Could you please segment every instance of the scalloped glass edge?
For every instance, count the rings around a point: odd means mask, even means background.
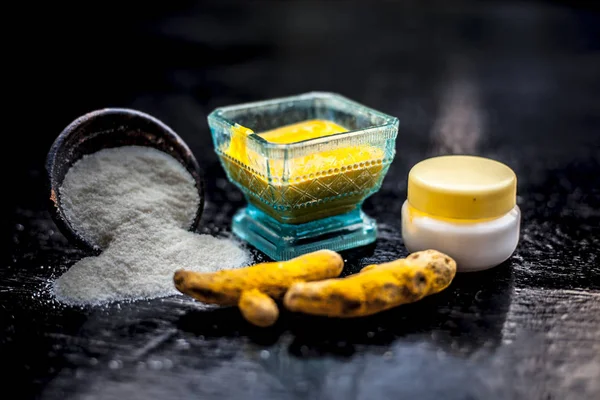
[[[396,139],[398,131],[399,119],[383,113],[351,100],[339,94],[328,92],[309,92],[298,95],[222,107],[217,108],[209,114],[208,121],[214,141],[215,149],[219,149],[217,134],[228,134],[239,121],[239,116],[245,113],[257,113],[278,106],[284,105],[290,107],[302,102],[323,101],[322,108],[338,109],[352,115],[358,115],[368,118],[371,124],[334,135],[286,144],[272,143],[267,141],[255,134],[249,136],[248,147],[264,157],[271,159],[281,159],[301,157],[310,154],[336,148],[345,145],[357,145],[369,143],[375,135],[377,140],[388,139]],[[316,116],[322,118],[327,120],[327,116]]]

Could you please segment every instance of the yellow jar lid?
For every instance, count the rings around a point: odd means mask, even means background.
[[[444,218],[461,219],[482,219],[499,217],[509,212],[516,204],[516,176],[512,169],[502,163],[482,157],[453,155],[436,157],[424,160],[415,165],[409,173],[408,182],[408,202],[416,209],[430,215]]]

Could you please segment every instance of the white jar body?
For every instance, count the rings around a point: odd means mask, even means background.
[[[517,205],[508,213],[496,219],[470,223],[455,222],[439,219],[419,213],[411,215],[408,201],[404,202],[402,209],[402,232],[405,245],[409,252],[413,252],[430,249],[434,249],[444,253],[456,260],[458,272],[478,271],[494,267],[508,259],[516,249],[520,234],[520,224],[521,214]]]

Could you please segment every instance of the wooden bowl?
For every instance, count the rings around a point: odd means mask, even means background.
[[[193,154],[186,144],[171,128],[152,116],[135,110],[116,108],[108,108],[91,112],[78,118],[65,128],[54,142],[47,155],[46,165],[49,187],[49,207],[52,217],[60,231],[71,241],[80,247],[97,252],[101,251],[101,246],[74,229],[66,217],[62,205],[59,189],[67,172],[71,166],[85,155],[94,153],[102,149],[132,145],[153,147],[170,155],[182,164],[195,180],[200,200],[196,215],[189,229],[194,230],[200,221],[204,204],[204,184],[202,172]]]

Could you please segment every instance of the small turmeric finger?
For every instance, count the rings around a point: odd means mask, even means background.
[[[318,282],[296,283],[289,289],[284,298],[284,304],[288,309],[309,314],[337,317],[356,317],[370,315],[403,304],[414,302],[444,289],[450,284],[456,273],[456,263],[449,257],[442,253],[432,250],[410,254],[407,258],[383,264],[368,266],[358,274],[339,279],[330,279]]]
[[[303,255],[288,261],[264,263],[249,267],[230,270],[223,270],[211,273],[204,273],[181,270],[176,271],[174,275],[174,284],[179,291],[205,303],[225,305],[237,305],[243,291],[247,290],[256,289],[276,299],[281,298],[289,287],[295,282],[312,281],[336,277],[342,272],[344,263],[342,258],[338,253],[328,250],[322,250]]]
[[[267,327],[273,325],[277,320],[279,315],[279,311],[276,303],[272,298],[256,289],[242,291],[238,306],[242,314],[246,320],[254,325],[261,327]]]
[[[340,279],[331,279],[315,282],[300,282],[292,285],[284,297],[284,303],[285,307],[292,311],[302,312],[308,314],[336,317],[347,316],[357,316],[365,314],[367,300],[359,282],[351,282],[349,277]]]
[[[374,269],[378,267],[377,263],[363,267],[359,272],[361,273],[369,271]]]
[[[456,262],[450,257],[445,254],[435,250],[425,250],[410,254],[406,258],[373,266],[380,271],[389,270],[398,272],[398,267],[404,265],[411,266],[415,268],[422,268],[427,274],[432,276],[431,285],[428,291],[427,295],[436,293],[446,288],[452,281],[456,273]],[[362,271],[369,267],[364,267]]]

